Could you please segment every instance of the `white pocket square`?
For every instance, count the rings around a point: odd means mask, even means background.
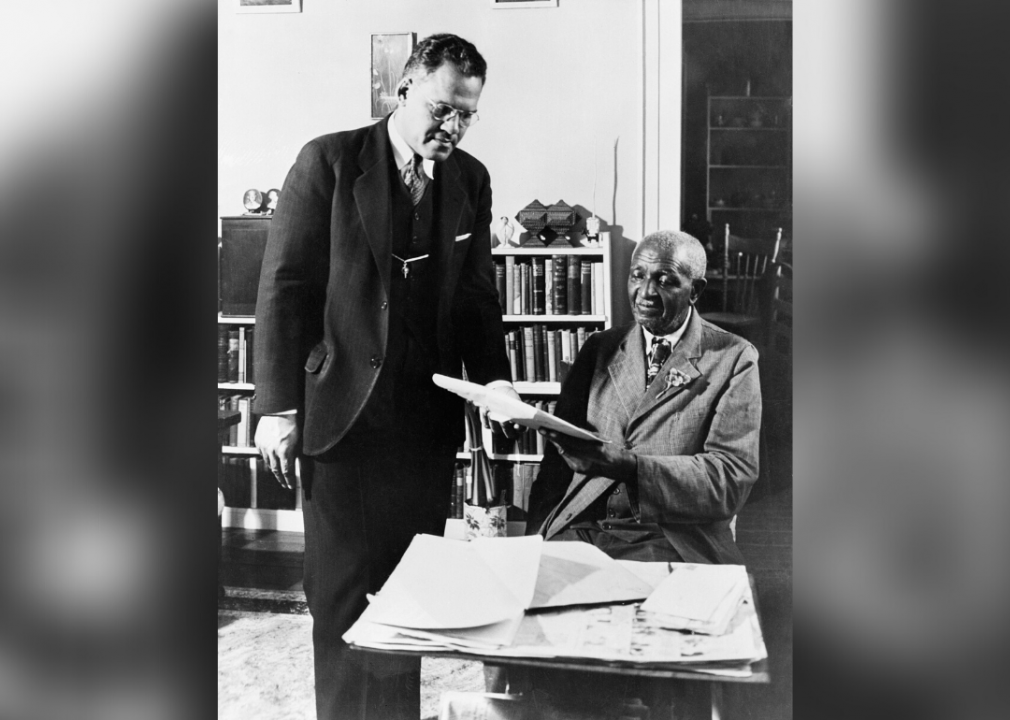
[[[455,242],[459,242],[464,240],[470,237],[472,233],[466,233],[455,238]]]

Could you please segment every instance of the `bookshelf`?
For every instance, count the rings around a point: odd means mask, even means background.
[[[572,247],[559,240],[549,247],[499,247],[492,250],[515,389],[525,401],[552,413],[564,378],[578,351],[589,335],[612,326],[611,249],[608,243],[592,247]],[[525,431],[517,441],[508,442],[485,431],[483,442],[496,471],[511,474],[511,504],[526,510],[529,489],[543,455],[543,438],[534,431]],[[464,446],[457,455],[457,472],[465,477],[470,458],[469,449]],[[578,297],[574,305],[569,301],[574,290]]]
[[[735,233],[747,237],[773,237],[778,228],[784,228],[788,236],[791,229],[791,99],[783,97],[727,96],[710,96],[708,100],[707,143],[707,218],[712,227],[720,229],[729,222]]]

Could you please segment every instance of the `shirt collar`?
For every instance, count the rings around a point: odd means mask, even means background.
[[[388,132],[394,155],[395,164],[398,169],[402,169],[406,164],[412,160],[414,152],[398,132],[394,120],[397,110],[389,117],[388,124]],[[434,171],[435,161],[428,159],[422,159],[422,166],[425,173],[429,179],[434,179]]]
[[[671,333],[662,337],[669,342],[671,350],[675,347],[685,332],[693,312],[693,307],[691,307],[683,323],[678,329]],[[644,326],[640,326],[644,335],[646,351],[648,352],[654,335],[644,328]]]

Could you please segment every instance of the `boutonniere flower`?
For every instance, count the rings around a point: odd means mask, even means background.
[[[666,384],[660,395],[665,393],[674,387],[680,387],[688,384],[691,380],[690,376],[675,368],[672,368],[667,374],[665,379]]]

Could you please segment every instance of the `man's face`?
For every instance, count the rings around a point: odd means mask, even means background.
[[[398,131],[413,151],[425,159],[444,161],[462,139],[467,128],[463,127],[458,116],[442,123],[432,116],[430,102],[447,104],[460,111],[476,112],[483,84],[480,78],[463,76],[452,63],[443,63],[437,70],[424,77],[414,77],[406,81],[406,97],[402,91],[398,99],[399,105],[394,121]]]
[[[653,243],[640,245],[633,254],[628,279],[628,293],[633,315],[637,323],[655,335],[666,335],[677,329],[684,321],[692,304],[696,301],[706,282],[702,279],[691,282],[687,266],[683,262],[683,250],[679,248],[676,253],[667,252]]]

